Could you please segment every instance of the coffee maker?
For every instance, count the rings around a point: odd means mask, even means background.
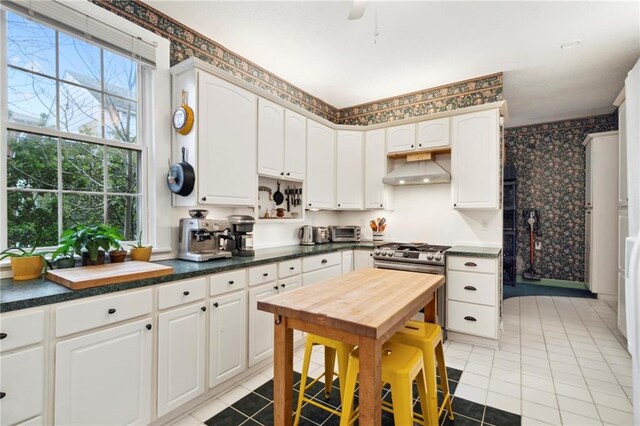
[[[231,239],[227,239],[227,250],[232,252],[233,256],[246,257],[251,257],[255,255],[255,252],[253,248],[253,237],[252,233],[255,220],[252,216],[244,215],[232,215],[228,217],[231,228]]]
[[[229,219],[207,219],[208,210],[197,209],[188,211],[191,217],[181,219],[179,225],[179,247],[178,258],[187,260],[200,262],[220,258],[228,258],[232,256],[231,252],[224,249],[224,243],[221,248],[221,240],[232,238],[225,233],[230,227]]]

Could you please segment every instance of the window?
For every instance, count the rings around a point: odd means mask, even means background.
[[[127,240],[135,240],[141,225],[141,173],[143,146],[138,142],[140,109],[139,92],[142,65],[129,58],[13,12],[5,12],[6,50],[6,102],[7,120],[4,124],[6,133],[6,211],[7,215],[6,246],[31,246],[40,235],[39,246],[56,246],[61,231],[77,224],[107,223],[119,227]]]

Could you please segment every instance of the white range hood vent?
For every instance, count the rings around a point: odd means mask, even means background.
[[[441,183],[445,183],[450,182],[451,178],[450,174],[437,163],[432,160],[425,160],[421,161],[408,161],[401,164],[383,178],[383,183],[391,185],[419,185]]]

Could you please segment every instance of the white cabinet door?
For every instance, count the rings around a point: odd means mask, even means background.
[[[385,151],[385,128],[365,132],[365,157],[364,166],[365,170],[364,187],[364,208],[369,209],[388,208],[388,196],[387,191],[391,188],[381,182],[387,172],[387,159]]]
[[[367,268],[373,268],[373,252],[364,250],[354,250],[354,262],[353,269],[356,270]]]
[[[295,290],[302,287],[302,279],[300,274],[278,281],[280,287],[279,292],[280,294]],[[304,332],[297,330],[293,330],[294,344],[304,337]]]
[[[620,206],[628,206],[628,195],[627,172],[627,156],[626,125],[626,102],[622,102],[618,108],[619,123],[618,127],[619,129],[619,174],[618,197]]]
[[[284,107],[259,97],[258,102],[258,173],[263,175],[275,177],[281,177],[284,173]]]
[[[62,425],[129,425],[150,423],[151,399],[152,337],[151,318],[92,333],[60,342],[56,345],[55,394],[55,423]]]
[[[330,209],[335,208],[336,199],[335,172],[335,131],[325,126],[313,121],[309,120],[307,126],[307,167],[306,192],[307,190],[306,202],[308,208],[321,208]]]
[[[274,328],[274,318],[273,314],[257,310],[257,303],[258,301],[278,293],[278,286],[277,282],[273,282],[259,287],[249,289],[249,368],[263,360],[271,356],[273,352]]]
[[[592,284],[592,269],[593,261],[592,257],[593,225],[593,218],[592,209],[585,210],[585,254],[584,277],[584,281],[587,287],[591,291],[593,291]]]
[[[158,415],[161,416],[173,410],[204,392],[205,369],[206,323],[206,304],[202,302],[158,315]]]
[[[44,404],[44,385],[45,381],[44,368],[45,362],[43,346],[39,346],[34,348],[0,357],[0,390],[3,394],[0,404],[0,425],[11,425],[22,422],[43,412]]]
[[[415,148],[415,124],[407,124],[388,128],[387,129],[387,152],[390,153],[408,151],[413,151]]]
[[[350,272],[353,271],[353,260],[354,254],[353,256],[354,251],[352,250],[348,250],[341,253],[342,257],[342,274],[345,274]]]
[[[199,154],[197,183],[198,187],[198,202],[202,204],[227,205],[255,205],[257,182],[256,168],[257,96],[221,79],[202,72],[198,72],[198,139]]]
[[[438,119],[422,122],[417,124],[417,150],[440,148],[445,148],[450,146],[449,133],[449,117],[446,118]]]
[[[337,138],[336,156],[337,206],[338,209],[363,209],[363,145],[362,132],[358,131],[337,131]]]
[[[226,296],[213,298],[210,305],[211,311],[210,338],[210,363],[209,386],[213,387],[238,374],[246,369],[247,346],[246,339],[247,296],[246,291],[240,291]]]
[[[304,181],[305,180],[306,170],[306,156],[307,134],[307,118],[289,110],[285,110],[285,124],[284,147],[284,170],[287,178]]]
[[[585,204],[587,208],[593,207],[592,201],[593,201],[592,191],[593,187],[592,176],[592,156],[593,144],[591,139],[585,146],[585,155],[586,159],[585,164],[586,164],[585,173]]]
[[[499,157],[500,152],[499,123],[499,114],[497,109],[456,116],[452,117],[452,171],[451,184],[454,209],[499,209],[499,204]]]

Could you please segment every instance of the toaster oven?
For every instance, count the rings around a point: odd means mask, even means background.
[[[331,238],[332,242],[359,242],[361,235],[361,226],[330,226],[331,234]]]

